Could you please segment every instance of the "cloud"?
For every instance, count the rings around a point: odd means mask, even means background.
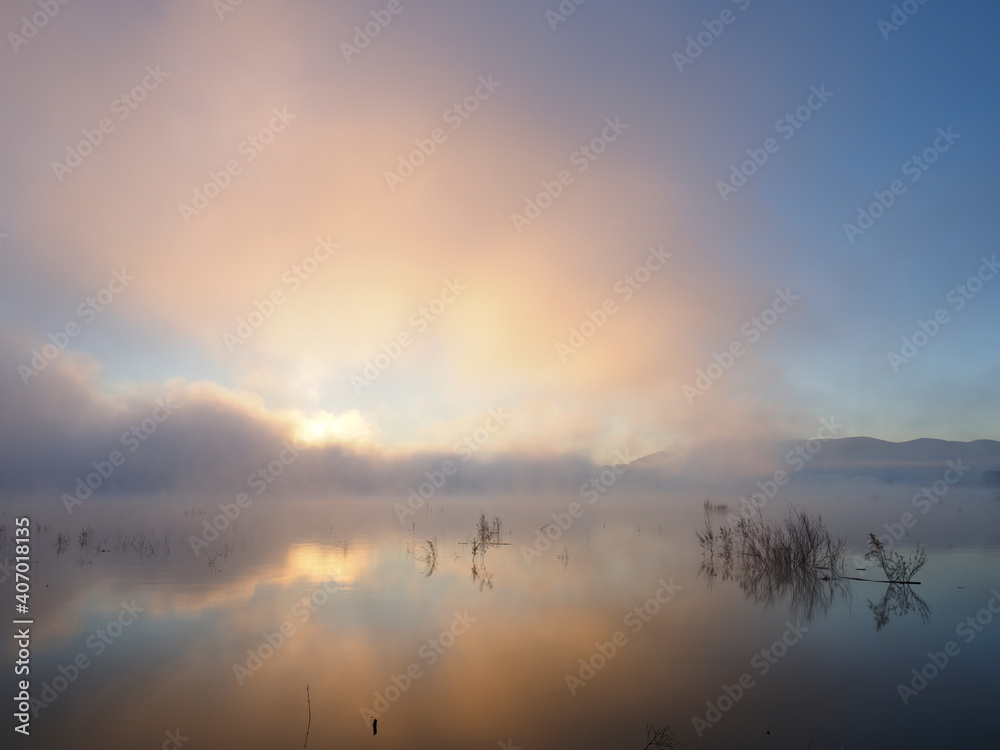
[[[337,415],[321,413],[312,417],[290,411],[269,411],[254,394],[228,390],[211,383],[174,380],[162,385],[114,387],[102,380],[98,363],[86,356],[64,351],[25,386],[15,371],[6,371],[0,392],[0,472],[5,493],[50,495],[54,501],[63,493],[73,494],[78,479],[106,471],[96,493],[141,494],[170,492],[215,491],[233,495],[248,489],[248,478],[275,462],[279,455],[295,455],[275,491],[319,493],[329,497],[353,493],[402,493],[447,460],[462,464],[473,452],[382,451],[364,440],[372,426],[355,411]],[[494,453],[486,460],[469,460],[468,469],[451,479],[443,492],[478,492],[559,487],[569,491],[592,474],[594,465],[582,455],[531,455],[507,451]],[[0,351],[6,360],[22,359],[33,342],[7,333],[0,338]],[[342,442],[337,442],[337,430],[347,431]],[[124,459],[115,464],[114,451]]]

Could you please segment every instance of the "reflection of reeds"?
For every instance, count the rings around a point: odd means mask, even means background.
[[[802,568],[769,568],[756,562],[752,562],[739,570],[733,577],[746,596],[767,606],[771,606],[788,597],[790,612],[800,621],[809,622],[817,616],[826,614],[839,596],[848,599],[848,584],[838,578],[818,575],[816,571]]]
[[[485,568],[485,556],[489,547],[502,545],[502,520],[496,515],[491,522],[482,510],[476,525],[474,536],[468,541],[472,552],[472,566],[471,570],[473,581],[479,584],[480,591],[493,588],[493,574]]]
[[[428,539],[426,542],[426,552],[420,559],[425,565],[424,573],[426,577],[430,577],[436,569],[437,563],[437,551],[435,541]]]
[[[788,596],[792,613],[801,620],[807,621],[828,610],[838,595],[846,596],[847,588],[838,578],[843,566],[844,540],[833,536],[825,526],[820,516],[814,518],[803,510],[789,509],[781,523],[764,519],[758,508],[757,517],[743,516],[732,526],[722,526],[715,533],[706,512],[705,527],[695,533],[705,554],[701,572],[707,575],[710,583],[717,576],[736,582],[747,597],[770,606]]]
[[[696,536],[702,548],[704,553],[707,558],[714,558],[715,553],[714,542],[715,536],[708,514],[706,513],[704,530],[696,531]]]
[[[473,582],[478,583],[480,592],[488,589],[493,590],[493,573],[489,571],[485,568],[485,560],[481,558],[478,562],[474,556],[471,570]]]
[[[87,550],[91,553],[113,553],[137,555],[141,558],[148,558],[163,554],[170,554],[169,536],[165,533],[160,539],[152,529],[127,534],[120,527],[101,536],[91,525],[78,531],[77,542],[81,550]],[[65,552],[71,541],[70,535],[58,531],[55,543],[57,556]],[[232,546],[226,543],[227,554],[232,551]]]
[[[714,513],[719,514],[726,514],[729,510],[729,506],[724,503],[714,504],[710,499],[706,499],[703,504],[706,515]]]
[[[218,550],[211,550],[206,552],[207,564],[205,573],[211,572],[215,573],[219,572],[216,562],[222,554],[222,552]]]

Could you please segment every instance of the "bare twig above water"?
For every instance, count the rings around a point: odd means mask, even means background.
[[[876,560],[885,573],[889,583],[911,584],[916,582],[912,581],[913,576],[926,564],[926,552],[918,544],[915,552],[909,557],[905,557],[897,551],[887,551],[882,543],[873,533],[869,533],[869,550],[865,555],[865,560]]]
[[[305,735],[305,739],[303,747],[307,747],[308,740],[311,724],[311,704],[309,694],[309,688],[308,683],[306,686],[307,700],[308,720],[307,725],[307,729]]]

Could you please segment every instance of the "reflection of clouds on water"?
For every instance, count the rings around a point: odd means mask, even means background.
[[[262,504],[232,535],[233,552],[213,577],[179,542],[189,530],[173,520],[182,513],[134,518],[135,527],[170,531],[171,555],[98,554],[94,567],[74,567],[79,527],[54,526],[38,550],[51,599],[38,603],[48,626],[62,628],[64,639],[45,638],[41,679],[51,679],[56,664],[66,662],[125,597],[149,612],[61,703],[86,716],[113,702],[127,713],[121,732],[136,740],[167,706],[188,735],[215,746],[266,747],[272,736],[294,730],[300,743],[307,718],[304,685],[321,710],[310,727],[309,747],[334,746],[372,731],[357,721],[357,706],[369,704],[383,677],[401,673],[428,638],[440,633],[452,611],[469,609],[481,622],[395,706],[378,736],[406,731],[415,746],[464,747],[454,735],[479,738],[483,727],[508,721],[524,747],[620,747],[624,739],[606,727],[606,717],[639,731],[651,718],[674,724],[676,736],[690,748],[691,726],[682,719],[704,709],[704,699],[734,678],[791,609],[799,623],[823,618],[839,627],[814,628],[805,647],[758,691],[770,704],[797,707],[781,731],[813,731],[819,712],[797,703],[804,674],[830,685],[849,679],[845,666],[861,654],[881,671],[906,655],[920,626],[921,601],[878,583],[829,579],[829,573],[775,575],[739,564],[735,554],[702,559],[690,529],[700,523],[702,496],[664,504],[660,497],[603,508],[586,527],[576,526],[545,559],[525,567],[517,546],[566,500],[497,505],[509,544],[488,544],[472,560],[470,532],[479,532],[477,504],[456,503],[408,532],[399,532],[388,497],[381,505]],[[666,573],[685,587],[669,608],[629,637],[629,648],[600,671],[589,694],[568,695],[563,677],[623,622],[622,616],[648,595],[651,584]],[[953,568],[970,589],[992,579],[980,552],[934,550],[934,576]],[[287,620],[295,630],[255,676],[238,685],[232,670]],[[738,746],[754,717],[734,712],[715,731],[721,746]],[[62,747],[81,729],[78,720],[53,713],[45,746]],[[948,616],[966,593],[935,590],[934,614]],[[843,692],[875,703],[880,686],[873,681]],[[867,599],[893,631],[893,639],[873,630]],[[57,557],[59,530],[72,539],[66,554]],[[100,538],[119,522],[92,521]],[[699,566],[714,590],[693,583]],[[132,690],[137,680],[150,678],[147,693]],[[960,717],[969,727],[977,721],[971,708]],[[861,604],[850,617],[840,599]],[[328,579],[341,586],[334,595],[322,589]],[[80,747],[100,747],[100,731]],[[847,708],[847,699],[831,698],[838,712]],[[869,650],[855,648],[866,635],[873,640]],[[445,717],[429,708],[453,706]],[[986,675],[986,662],[968,667]],[[643,744],[638,733],[625,746]]]

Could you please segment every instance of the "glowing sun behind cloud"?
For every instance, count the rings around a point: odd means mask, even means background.
[[[356,409],[339,414],[323,411],[314,412],[311,416],[300,415],[294,427],[294,439],[296,443],[311,447],[338,444],[365,445],[373,443],[377,431]]]

